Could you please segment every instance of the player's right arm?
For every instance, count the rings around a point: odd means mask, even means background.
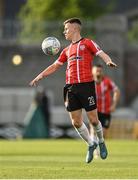
[[[57,63],[54,63],[49,66],[43,71],[38,75],[30,82],[30,86],[36,86],[36,85],[38,82],[39,81],[45,77],[53,73],[58,69],[59,69],[59,68],[61,65]]]
[[[110,109],[111,112],[114,112],[118,103],[118,102],[120,98],[120,90],[118,86],[110,79],[109,80],[109,87],[111,88],[112,94],[112,103]]]
[[[38,75],[29,83],[31,87],[32,86],[36,86],[36,85],[38,82],[39,81],[45,77],[46,77],[53,73],[58,69],[62,66],[61,65],[65,64],[63,63],[67,61],[66,50],[65,48],[61,53],[59,57],[54,63],[49,66],[43,71]]]

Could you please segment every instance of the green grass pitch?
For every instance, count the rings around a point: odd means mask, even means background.
[[[49,140],[24,140],[10,141],[0,140],[0,178],[3,179],[134,179],[138,178],[138,141],[126,140],[107,140],[106,143],[108,148],[109,154],[108,158],[106,160],[98,159],[94,159],[92,163],[88,164],[85,163],[85,158],[87,146],[82,140],[69,140],[65,139]]]

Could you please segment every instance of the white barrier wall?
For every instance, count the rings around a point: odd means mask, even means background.
[[[8,125],[8,129],[7,136],[12,136],[13,138],[17,136],[22,132],[18,131],[18,126],[15,125],[17,124],[22,125],[26,125],[25,121],[24,121],[31,104],[34,98],[35,93],[35,89],[33,88],[0,88],[0,137],[2,133],[6,133],[7,130],[1,128],[6,124]],[[132,138],[132,137],[134,130],[136,135],[138,131],[138,130],[136,130],[134,123],[138,121],[136,119],[136,115],[132,110],[126,109],[128,110],[122,109],[120,107],[120,112],[118,109],[113,115],[113,117],[111,125],[109,132],[109,138]],[[64,106],[54,106],[54,96],[52,92],[47,90],[47,94],[49,98],[50,102],[51,120],[52,130],[54,129],[53,133],[53,137],[54,137],[65,134],[72,137],[78,137],[77,134],[72,126],[69,116],[67,111],[66,111]],[[83,118],[86,124],[88,125],[88,121],[85,112],[83,114]],[[122,134],[117,132],[119,131],[124,133]],[[129,113],[127,113],[128,111],[129,110]],[[58,133],[61,132],[63,133]]]
[[[34,95],[34,91],[33,89],[25,88],[0,88],[0,124],[3,123],[8,123],[12,122],[23,123],[24,118],[26,114],[33,99]]]

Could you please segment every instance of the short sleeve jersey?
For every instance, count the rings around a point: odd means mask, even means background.
[[[117,88],[116,84],[108,77],[104,76],[106,77],[103,77],[103,80],[99,83],[95,83],[96,87],[96,92],[97,106],[98,112],[104,113],[106,114],[110,114],[110,109],[112,101],[112,94]]]
[[[102,51],[98,45],[93,41],[89,39],[83,38],[82,39],[75,43],[72,43],[62,51],[59,57],[56,62],[57,63],[58,63],[61,65],[67,62],[66,77],[66,84],[73,84],[78,83],[89,82],[93,81],[92,73],[91,73],[93,58],[97,55]]]

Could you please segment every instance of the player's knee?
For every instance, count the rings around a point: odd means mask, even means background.
[[[90,120],[91,124],[94,126],[98,125],[99,121],[96,117],[92,117]]]
[[[72,125],[76,128],[80,128],[82,124],[82,122],[74,119],[72,119]]]
[[[92,124],[94,127],[98,125],[99,121],[93,121]]]

